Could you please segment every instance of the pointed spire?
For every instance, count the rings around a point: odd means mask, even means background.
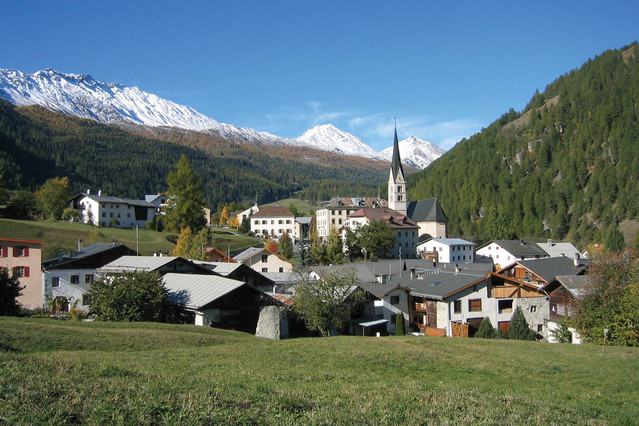
[[[399,173],[401,172],[401,175],[404,176],[404,173],[401,161],[398,142],[397,130],[396,125],[396,121],[395,123],[394,142],[392,159],[391,164],[391,168],[393,180],[396,180]]]

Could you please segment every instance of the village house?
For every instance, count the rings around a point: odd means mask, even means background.
[[[342,238],[345,242],[345,230],[348,229],[355,232],[360,228],[368,225],[372,222],[385,222],[393,229],[395,236],[395,244],[391,251],[390,256],[393,258],[401,258],[408,259],[416,257],[416,248],[418,241],[418,236],[419,228],[415,222],[411,220],[406,216],[389,208],[362,208],[352,213],[348,216],[348,220],[344,223],[344,229]]]
[[[295,216],[286,207],[278,206],[261,206],[259,210],[251,216],[251,232],[257,236],[261,236],[265,238],[272,237],[278,238],[287,233],[291,239],[296,237],[294,233],[295,229]]]
[[[256,271],[247,265],[233,260],[233,262],[203,262],[195,261],[193,262],[208,269],[214,273],[220,276],[231,279],[241,281],[263,292],[274,292],[275,282],[264,274]]]
[[[136,255],[135,251],[121,244],[101,243],[94,243],[84,248],[81,239],[78,243],[78,250],[67,253],[60,251],[58,257],[42,261],[42,286],[46,296],[52,299],[62,298],[63,305],[59,306],[64,312],[74,305],[79,309],[88,310],[90,303],[88,295],[91,285],[97,278],[96,270],[114,260],[126,255]]]
[[[256,271],[261,273],[278,272],[283,273],[292,271],[293,267],[292,263],[280,256],[264,248],[250,247],[234,256],[235,261],[247,265]]]
[[[133,228],[137,226],[143,228],[152,221],[156,213],[156,205],[144,200],[134,200],[108,196],[102,196],[100,190],[96,196],[88,191],[85,193],[81,193],[72,198],[72,207],[81,211],[82,216],[81,220],[82,222],[104,227]]]
[[[434,238],[418,244],[416,248],[418,256],[425,259],[433,259],[439,262],[451,263],[474,263],[474,249],[476,245],[474,243],[458,238]]]
[[[558,342],[553,333],[559,330],[562,319],[569,318],[574,314],[576,302],[579,297],[583,296],[585,292],[590,284],[591,277],[587,275],[557,275],[553,281],[543,287],[542,291],[549,295],[550,301],[550,315],[547,321],[547,342],[554,343]],[[571,342],[574,344],[582,344],[583,340],[575,328],[569,327],[571,334]]]
[[[572,243],[568,242],[556,242],[550,239],[548,239],[546,243],[538,243],[536,244],[550,256],[548,257],[566,257],[572,259],[576,257],[585,257]]]
[[[501,275],[515,278],[522,281],[541,287],[551,283],[555,280],[557,275],[583,275],[587,267],[590,263],[590,259],[581,259],[578,255],[572,259],[565,257],[551,257],[540,259],[518,261],[511,265],[498,271]]]
[[[357,197],[351,198],[338,196],[333,198],[329,201],[321,204],[315,213],[316,221],[316,228],[318,237],[326,241],[332,229],[340,231],[347,219],[349,214],[362,208],[374,208],[387,207],[387,201],[379,197]]]
[[[0,238],[0,268],[7,270],[9,276],[17,276],[21,287],[25,287],[21,290],[21,295],[17,298],[17,302],[25,309],[35,309],[42,308],[44,304],[44,295],[42,283],[41,260],[41,256],[43,241],[7,238]]]
[[[231,279],[216,275],[187,274],[179,273],[168,273],[163,276],[163,283],[169,294],[169,302],[174,306],[183,311],[181,318],[187,318],[189,323],[199,326],[210,326],[255,334],[260,311],[263,306],[280,304],[281,303],[242,281]]]
[[[508,267],[516,262],[521,260],[538,259],[549,257],[547,253],[535,243],[522,240],[493,240],[477,248],[475,256],[477,262],[484,262],[489,261],[495,265],[495,270],[500,270]]]

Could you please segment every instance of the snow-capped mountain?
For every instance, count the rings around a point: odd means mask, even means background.
[[[192,108],[177,104],[133,87],[99,81],[88,75],[67,74],[48,69],[31,74],[13,70],[0,69],[0,97],[18,106],[39,105],[54,111],[83,118],[87,118],[106,124],[132,124],[156,127],[165,126],[216,134],[233,141],[257,144],[306,146],[311,148],[348,155],[390,161],[392,147],[379,153],[366,144],[360,139],[329,124],[314,127],[295,139],[285,138],[248,128],[243,128],[230,124],[221,123],[196,111]],[[400,152],[404,163],[416,167],[424,167],[444,152],[440,148],[414,137],[400,143]]]
[[[320,150],[329,151],[347,155],[353,155],[376,159],[382,159],[379,153],[365,143],[360,139],[348,133],[338,129],[329,123],[325,125],[318,125],[307,131],[301,136],[296,139],[298,145],[306,146]]]
[[[446,151],[435,145],[430,142],[424,141],[414,136],[412,136],[399,142],[399,146],[400,156],[403,164],[422,169],[425,168],[436,159],[442,156]],[[392,156],[393,148],[392,146],[380,152],[380,154],[385,161],[392,161]]]

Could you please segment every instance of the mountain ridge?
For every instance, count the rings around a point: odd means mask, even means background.
[[[159,127],[173,127],[217,135],[235,142],[272,145],[285,145],[306,146],[320,150],[380,160],[387,158],[374,150],[360,139],[329,124],[316,126],[297,138],[286,138],[249,128],[219,122],[198,112],[192,108],[175,103],[143,91],[138,88],[96,80],[88,74],[69,74],[47,69],[30,74],[14,70],[0,69],[0,97],[18,106],[40,105],[51,110],[104,123],[125,126],[132,124]],[[405,156],[409,159],[408,165],[415,167],[426,167],[438,154],[433,151],[434,145],[424,143],[424,146],[416,146]]]

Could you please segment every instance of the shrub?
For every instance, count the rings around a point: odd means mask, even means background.
[[[477,332],[474,337],[481,338],[491,339],[496,337],[496,331],[488,317],[484,317]]]
[[[87,318],[88,316],[87,312],[81,309],[77,308],[74,307],[69,310],[69,314],[71,318],[71,320],[76,321],[80,321]]]
[[[10,277],[6,268],[0,268],[0,315],[10,315],[14,316],[20,314],[20,306],[17,301],[17,298],[21,295],[21,290],[25,287],[21,287],[18,279],[15,275]]]

